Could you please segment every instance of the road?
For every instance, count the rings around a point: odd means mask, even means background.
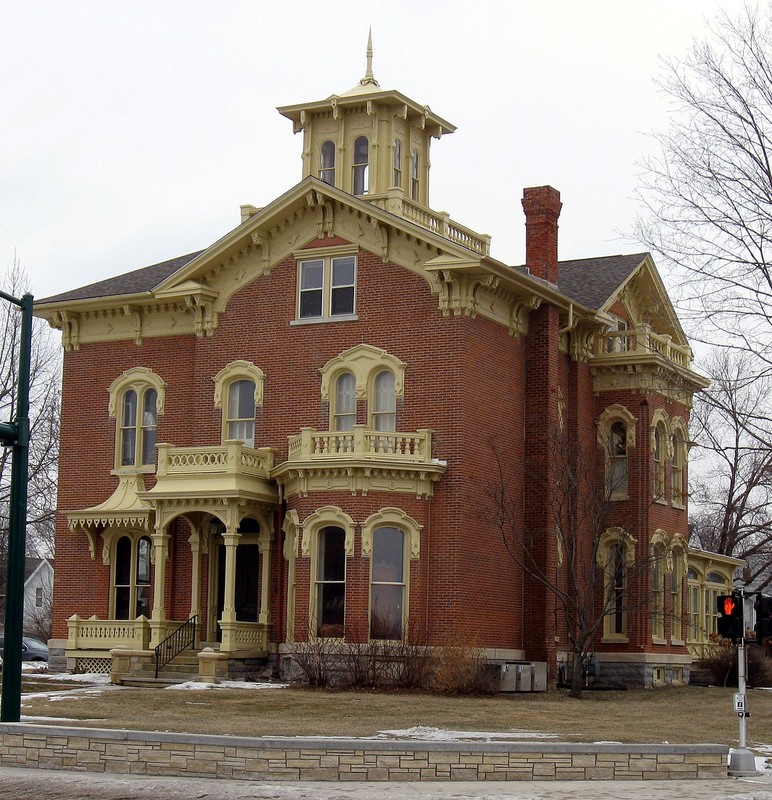
[[[174,800],[353,800],[581,800],[743,800],[772,800],[772,776],[714,781],[584,781],[452,783],[271,783],[228,780],[111,775],[55,770],[0,768],[0,782],[3,797],[19,800],[147,800],[148,796]]]

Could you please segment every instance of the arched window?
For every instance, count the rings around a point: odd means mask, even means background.
[[[618,636],[626,635],[626,560],[625,543],[617,542],[611,545],[608,569],[607,595],[610,607],[610,615],[607,619],[606,632]]]
[[[113,578],[113,619],[134,619],[140,615],[150,617],[150,568],[151,540],[145,536],[135,539],[129,536],[122,536],[116,541]]]
[[[363,195],[367,193],[368,189],[369,142],[365,136],[358,136],[354,143],[353,174],[353,195]]]
[[[155,452],[157,417],[157,391],[149,386],[139,390],[129,389],[123,395],[122,401],[121,422],[119,431],[120,466],[151,465],[155,463]],[[141,413],[137,413],[141,406]]]
[[[683,622],[682,618],[683,610],[683,583],[684,571],[683,567],[685,558],[684,551],[680,546],[674,546],[672,553],[673,563],[673,567],[671,579],[671,612],[672,616],[671,625],[671,642],[683,640]]]
[[[373,383],[372,403],[370,411],[372,429],[380,431],[394,431],[396,424],[396,404],[395,377],[393,373],[388,370],[378,372]]]
[[[664,619],[665,615],[665,573],[666,569],[665,556],[665,550],[663,544],[656,544],[652,550],[652,589],[653,593],[652,614],[652,637],[659,640],[663,640],[665,635]]]
[[[672,494],[672,504],[681,506],[685,505],[684,480],[684,468],[686,461],[686,448],[683,435],[680,430],[676,430],[673,435],[672,440],[673,453],[672,458],[671,488]]]
[[[608,487],[610,496],[626,496],[628,492],[627,430],[625,422],[616,419],[610,426],[608,465]]]
[[[234,440],[240,440],[248,447],[254,447],[255,417],[255,383],[250,380],[242,379],[233,381],[228,386],[227,414],[225,424],[225,434],[227,439]]]
[[[393,527],[384,527],[373,530],[371,566],[370,619],[370,639],[397,640],[403,637],[405,601],[405,533]]]
[[[688,568],[687,573],[688,595],[687,609],[688,619],[688,641],[696,641],[701,639],[700,610],[700,576],[694,568]]]
[[[320,153],[320,167],[319,176],[322,181],[333,186],[335,185],[335,158],[336,150],[334,142],[328,140],[322,143]]]
[[[150,369],[142,367],[136,367],[125,372],[113,381],[109,389],[109,415],[116,419],[115,458],[116,469],[134,468],[140,471],[155,464],[156,458],[155,451],[158,417],[163,414],[165,395],[165,385],[162,379]]]
[[[653,497],[657,500],[664,500],[665,482],[665,456],[664,452],[665,446],[665,436],[664,427],[661,423],[656,425],[653,434],[654,439],[653,450]]]
[[[718,620],[719,614],[717,606],[717,597],[728,592],[728,581],[723,575],[717,572],[708,572],[706,576],[706,583],[704,595],[705,628],[707,636],[718,633]]]
[[[333,418],[333,429],[337,431],[352,431],[356,421],[356,385],[354,375],[348,372],[339,374],[335,382],[335,388]]]
[[[315,577],[315,610],[316,614],[315,629],[316,636],[328,638],[344,638],[345,602],[346,570],[345,529],[335,526],[322,527],[318,532]]]
[[[402,145],[401,140],[395,138],[393,149],[393,186],[401,188],[402,186]]]
[[[411,198],[415,201],[419,201],[419,155],[417,149],[413,149],[411,155]]]

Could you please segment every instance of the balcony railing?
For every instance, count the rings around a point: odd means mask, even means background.
[[[486,234],[480,234],[450,219],[449,215],[444,212],[436,212],[408,198],[399,189],[393,189],[383,194],[367,196],[367,200],[378,207],[402,217],[419,226],[481,255],[489,255],[491,237]]]
[[[247,448],[241,441],[229,440],[222,445],[202,447],[176,447],[170,444],[158,444],[158,465],[156,474],[158,478],[194,475],[198,474],[215,475],[248,475],[268,479],[274,464],[274,452],[272,448]]]
[[[139,650],[148,649],[151,637],[150,623],[146,617],[141,616],[133,620],[102,620],[94,616],[88,619],[82,619],[79,615],[74,615],[68,619],[68,629],[67,650],[108,650],[120,645]]]
[[[692,361],[692,352],[689,347],[674,343],[669,335],[663,335],[654,333],[649,325],[644,324],[634,329],[618,330],[610,332],[604,336],[596,338],[594,354],[596,358],[624,361],[632,358],[656,354],[680,368],[689,369]]]
[[[289,437],[288,462],[364,459],[363,460],[391,461],[399,463],[430,463],[432,450],[431,429],[420,429],[413,433],[378,431],[369,429],[362,425],[355,425],[353,431],[317,431],[312,428],[301,428],[301,434]]]

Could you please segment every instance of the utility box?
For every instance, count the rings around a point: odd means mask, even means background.
[[[498,665],[499,671],[499,692],[518,692],[547,691],[547,667],[546,662],[505,662]]]

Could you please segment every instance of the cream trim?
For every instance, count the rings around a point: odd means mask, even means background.
[[[138,395],[145,389],[149,387],[155,389],[157,393],[156,410],[157,415],[164,414],[165,389],[167,385],[160,376],[150,369],[143,367],[135,367],[124,372],[108,387],[109,397],[108,413],[111,418],[116,418],[118,414],[119,399],[127,390],[134,389]]]
[[[346,557],[353,557],[354,550],[355,523],[350,516],[337,506],[327,505],[318,508],[302,522],[301,556],[310,557],[315,545],[316,535],[322,527],[333,526],[342,528],[345,532],[345,551]]]
[[[227,365],[212,379],[215,385],[214,398],[214,404],[216,408],[222,408],[228,385],[232,382],[243,379],[250,380],[255,384],[255,407],[263,406],[263,396],[265,373],[252,362],[244,360],[236,360]]]
[[[620,404],[612,404],[605,409],[598,418],[596,428],[597,444],[608,453],[608,439],[612,423],[617,420],[623,421],[626,426],[626,442],[627,448],[634,448],[637,418],[624,406]]]
[[[360,525],[362,540],[362,557],[372,557],[373,536],[374,530],[381,527],[393,527],[402,531],[408,537],[410,545],[410,559],[420,559],[420,533],[423,526],[401,509],[394,507],[385,507],[371,515]]]
[[[297,250],[292,255],[297,261],[316,260],[332,257],[351,255],[357,256],[359,252],[359,246],[355,244],[348,244],[344,245],[332,245],[328,247],[320,247]]]
[[[363,343],[350,348],[331,359],[319,370],[321,374],[321,401],[329,401],[331,388],[336,378],[343,372],[350,372],[355,376],[357,400],[367,398],[371,377],[381,370],[391,371],[395,378],[395,393],[398,398],[404,397],[404,376],[406,364],[385,350]]]

